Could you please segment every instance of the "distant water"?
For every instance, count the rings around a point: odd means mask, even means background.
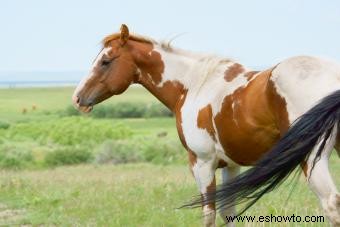
[[[4,81],[6,82],[0,81],[0,88],[11,88],[30,87],[43,87],[70,86],[76,86],[78,83],[78,81]]]
[[[78,71],[56,72],[41,71],[37,72],[0,72],[0,88],[4,88],[27,87],[44,87],[65,86],[73,86],[77,85],[80,80],[86,75],[86,72]]]

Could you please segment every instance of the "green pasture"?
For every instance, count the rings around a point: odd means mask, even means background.
[[[37,121],[39,122],[59,119],[58,112],[72,105],[71,97],[75,87],[52,87],[50,88],[22,88],[0,89],[0,122],[2,121],[11,123]],[[148,118],[150,119],[139,118],[135,119],[117,119],[103,120],[112,124],[117,123],[121,123],[129,127],[134,131],[136,135],[143,135],[146,133],[156,133],[165,131],[169,133],[173,138],[177,138],[174,118]],[[97,106],[122,102],[129,102],[146,104],[161,103],[143,88],[139,86],[132,86],[122,95],[114,96]],[[87,115],[83,115],[83,117],[88,117]]]
[[[129,155],[135,155],[134,161],[142,162],[147,161],[173,163],[184,162],[185,153],[181,147],[177,136],[174,117],[134,118],[96,118],[92,113],[79,115],[72,106],[71,97],[74,88],[68,87],[62,88],[39,88],[1,89],[0,104],[2,108],[0,112],[0,167],[19,169],[28,168],[41,168],[52,163],[62,165],[65,160],[68,164],[85,163],[92,163],[99,159],[103,162],[131,162]],[[140,87],[134,85],[124,95],[113,97],[106,102],[95,106],[95,111],[105,106],[122,103],[127,103],[116,107],[122,108],[130,103],[128,111],[133,111],[132,105],[144,106],[160,102]],[[82,153],[89,153],[88,157],[81,157]],[[51,161],[51,156],[59,159]],[[111,106],[111,110],[115,111],[115,106]],[[103,156],[109,159],[103,161]],[[162,159],[162,152],[166,153]],[[66,161],[73,158],[72,162]],[[116,160],[113,156],[119,156]],[[136,156],[132,150],[137,152]]]
[[[200,226],[202,220],[200,209],[176,209],[198,193],[197,192],[194,181],[187,167],[182,165],[175,165],[165,166],[149,164],[128,164],[115,166],[109,165],[85,165],[42,170],[0,171],[0,199],[2,207],[0,205],[0,214],[5,213],[4,218],[0,220],[0,224],[11,226],[20,224],[38,226],[146,226],[168,226],[179,227]],[[307,187],[305,179],[301,177],[295,186],[288,181],[275,191],[267,195],[248,211],[246,215],[298,215],[302,217],[323,214],[314,195]],[[329,226],[328,222],[323,223],[266,223],[261,225],[254,223],[238,223],[237,226]],[[333,156],[331,167],[335,173],[340,173],[338,162]],[[218,217],[218,223],[222,224],[222,220]],[[340,184],[339,177],[336,185]]]
[[[0,226],[166,226],[200,226],[202,219],[200,209],[176,209],[197,194],[196,184],[186,164],[186,154],[181,146],[177,136],[174,119],[169,117],[157,118],[102,119],[94,118],[90,115],[66,116],[62,114],[71,104],[72,87],[61,88],[22,88],[0,89]],[[303,177],[297,177],[297,183],[293,184],[289,179],[275,191],[266,196],[247,212],[248,215],[299,215],[303,217],[307,215],[324,215],[315,196],[308,188]],[[159,102],[141,87],[131,87],[125,94],[107,100],[103,105],[124,102],[135,102],[146,104]],[[326,223],[238,223],[237,226],[330,226]],[[340,189],[340,160],[335,154],[331,156],[330,168],[337,185]],[[219,217],[218,224],[223,224]]]
[[[0,89],[0,120],[14,121],[41,118],[47,119],[57,111],[63,109],[72,104],[71,98],[75,87],[51,87],[49,88],[20,88]],[[159,101],[150,94],[146,92],[144,88],[137,86],[131,86],[123,95],[115,96],[106,101],[105,103],[131,102],[148,104],[149,103],[158,103]]]

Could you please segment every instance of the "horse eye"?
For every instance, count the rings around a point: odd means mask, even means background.
[[[102,66],[106,66],[110,64],[112,62],[108,60],[103,60],[101,64]]]

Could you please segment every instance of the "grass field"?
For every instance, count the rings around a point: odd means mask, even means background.
[[[201,210],[175,209],[198,193],[192,177],[189,172],[187,167],[175,165],[165,166],[145,164],[110,166],[106,165],[98,166],[89,165],[34,171],[0,171],[0,201],[4,207],[0,210],[0,214],[6,210],[12,211],[3,216],[2,225],[20,224],[67,226],[184,226],[199,226],[201,222]],[[294,188],[292,193],[289,197],[292,186],[288,181],[277,190],[261,199],[252,209],[247,212],[248,215],[298,215],[303,216],[310,215],[323,215],[315,197],[307,187],[302,177]],[[287,223],[283,226],[312,226],[308,223]],[[328,223],[314,223],[313,226],[328,226]],[[255,226],[250,223],[239,223],[238,226]],[[278,226],[278,223],[268,223],[264,226]],[[338,165],[334,170],[339,173],[340,169]],[[337,160],[332,159],[332,168]],[[337,178],[338,186],[340,182]],[[222,224],[221,219],[218,224]]]
[[[0,89],[0,120],[14,121],[31,119],[45,117],[46,113],[50,113],[52,114],[56,111],[63,109],[72,104],[71,99],[74,89],[74,87],[53,87],[49,88],[36,88],[4,89]],[[155,103],[159,102],[158,100],[145,91],[145,89],[141,87],[135,86],[136,87],[131,87],[122,95],[113,97],[104,103],[128,102],[132,101],[135,102],[139,102],[147,104],[150,103]],[[24,109],[28,110],[26,114],[22,113]],[[32,110],[34,105],[37,110]]]
[[[185,164],[176,164],[128,163],[130,164],[112,165],[84,164],[72,166],[68,166],[36,168],[25,168],[17,170],[6,169],[0,170],[0,226],[15,226],[19,225],[32,226],[177,226],[200,226],[202,220],[200,209],[191,210],[187,209],[175,209],[198,194],[194,180]],[[71,104],[70,97],[74,88],[25,88],[21,89],[0,89],[0,121],[10,122],[11,126],[8,130],[12,130],[17,126],[41,124],[45,121],[61,121],[58,111],[64,109]],[[323,215],[315,196],[306,186],[305,179],[301,176],[295,186],[288,180],[277,190],[266,196],[246,213],[250,215],[289,215],[293,214],[302,216],[311,215]],[[174,118],[155,118],[141,119],[93,119],[94,124],[121,124],[129,128],[134,133],[126,140],[147,136],[146,140],[162,132],[167,132],[166,140],[178,140],[176,133]],[[8,143],[23,148],[30,147],[32,143],[40,149],[34,148],[34,155],[40,155],[55,144],[28,136],[15,138],[8,137],[0,143]],[[126,94],[112,98],[107,102],[135,101],[133,102],[152,103],[158,101],[139,87],[132,87]],[[331,158],[330,168],[338,187],[340,186],[340,159],[334,154]],[[237,226],[278,226],[278,223],[255,224],[249,223],[238,223]],[[311,223],[282,223],[281,226],[311,226]],[[330,226],[326,223],[314,223],[312,226]],[[86,116],[79,116],[74,119],[86,118]],[[26,113],[21,112],[26,107]],[[223,224],[219,218],[218,224]]]
[[[59,117],[56,113],[60,110],[62,110],[72,105],[71,98],[75,87],[52,87],[50,88],[31,88],[9,89],[0,89],[0,121],[11,122],[17,122],[40,121],[54,119]],[[141,118],[135,119],[117,119],[103,120],[114,123],[121,123],[129,127],[134,131],[136,135],[155,134],[165,131],[173,138],[177,139],[177,132],[175,126],[175,120],[172,118],[153,118],[147,119]],[[131,102],[147,104],[154,103],[160,103],[157,99],[150,94],[143,88],[138,86],[137,86],[129,88],[123,95],[115,96],[106,101],[105,104],[124,102]],[[27,113],[23,113],[23,109],[26,109]],[[105,103],[97,105],[99,106]]]

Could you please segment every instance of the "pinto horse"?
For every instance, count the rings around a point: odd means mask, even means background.
[[[340,195],[328,169],[328,159],[334,147],[339,151],[340,143],[338,128],[340,117],[340,66],[328,60],[305,56],[290,58],[265,71],[253,71],[232,60],[209,55],[198,54],[176,49],[165,43],[159,43],[153,40],[135,35],[130,35],[126,25],[122,25],[120,33],[109,35],[103,39],[103,48],[94,61],[90,74],[77,87],[73,96],[74,105],[81,111],[90,112],[95,104],[102,102],[112,96],[121,94],[132,84],[141,84],[173,112],[176,118],[176,124],[180,140],[188,152],[189,164],[201,194],[201,199],[190,204],[194,206],[200,204],[203,208],[204,226],[215,226],[216,207],[223,218],[235,215],[235,204],[246,202],[245,209],[249,208],[265,193],[271,191],[295,169],[302,168],[310,187],[318,197],[326,215],[333,225],[340,225]],[[222,168],[222,186],[216,189],[215,172],[217,168]],[[240,166],[254,166],[240,175]],[[226,225],[235,225],[226,221]]]

